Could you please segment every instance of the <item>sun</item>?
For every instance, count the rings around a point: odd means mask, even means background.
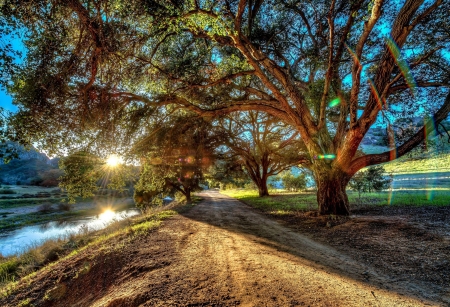
[[[110,167],[115,167],[119,165],[121,161],[120,157],[119,157],[116,155],[110,155],[107,159],[106,164]]]
[[[112,220],[115,214],[112,210],[108,209],[107,208],[104,212],[99,215],[99,219],[105,221],[107,221]]]

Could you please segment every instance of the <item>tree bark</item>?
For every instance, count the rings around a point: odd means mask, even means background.
[[[263,178],[258,185],[258,187],[259,197],[268,196],[269,196],[269,194],[267,184],[267,179],[263,180],[265,179]]]
[[[186,190],[185,188],[185,195],[186,201],[187,203],[191,203],[192,198],[191,197],[191,190],[187,188]]]
[[[348,198],[346,192],[346,187],[349,180],[345,173],[338,171],[328,173],[321,171],[316,171],[315,173],[317,188],[317,200],[320,215],[327,215],[331,214],[348,216],[350,214]]]

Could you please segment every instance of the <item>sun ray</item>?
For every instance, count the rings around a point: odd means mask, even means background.
[[[386,40],[386,44],[397,65],[407,84],[410,90],[413,97],[416,97],[417,93],[417,84],[411,72],[411,70],[409,66],[406,61],[402,58],[401,53],[399,48],[393,39],[387,36]]]

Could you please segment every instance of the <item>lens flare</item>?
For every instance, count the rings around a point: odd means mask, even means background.
[[[330,107],[334,107],[339,105],[341,101],[342,100],[338,97],[339,98],[336,98],[330,102],[328,106]]]
[[[427,133],[427,129],[425,127],[424,132],[424,140],[425,150],[429,149],[431,145],[430,143],[431,139],[434,139],[437,135],[436,126],[435,122],[433,118],[424,118],[424,124],[429,127],[433,128]],[[436,176],[430,176],[432,177],[427,177],[426,182],[426,196],[427,200],[432,201],[434,197],[434,189],[436,181]]]
[[[317,160],[322,160],[329,159],[329,160],[337,158],[335,154],[325,154],[323,155],[317,155],[313,157]]]
[[[354,62],[355,63],[360,67],[362,66],[360,59],[359,59],[354,51],[345,43],[344,42],[345,46],[351,55],[352,55]]]
[[[388,205],[392,205],[393,201],[393,191],[391,187],[388,192],[388,197],[387,201]]]
[[[108,209],[106,210],[102,213],[99,215],[99,219],[103,221],[108,221],[112,220],[114,216],[114,212],[112,210]]]
[[[394,59],[410,90],[413,97],[416,97],[417,93],[417,84],[411,72],[411,70],[406,61],[402,58],[401,53],[399,48],[395,42],[391,37],[387,37],[386,40],[386,44],[388,48],[389,51]]]
[[[391,125],[389,123],[387,127],[387,132],[389,147],[391,149],[390,152],[390,161],[395,160],[397,157],[397,148],[395,138],[395,134],[393,129]]]

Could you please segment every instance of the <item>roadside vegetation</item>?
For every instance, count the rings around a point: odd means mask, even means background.
[[[431,173],[418,172],[407,173],[400,171],[393,176],[389,175],[388,170],[396,169],[409,171],[414,164],[416,170],[422,169],[420,162],[409,161],[402,164],[396,161],[394,167],[390,163],[384,165],[385,172],[379,167],[374,167],[378,170],[375,175],[366,170],[361,172],[361,186],[355,187],[349,186],[347,192],[351,210],[381,206],[450,206],[450,172]],[[253,207],[268,213],[277,215],[294,213],[300,211],[311,211],[318,210],[316,192],[313,188],[305,189],[304,185],[299,191],[294,192],[290,189],[280,189],[272,188],[271,196],[259,197],[256,189],[249,188],[245,189],[220,189],[222,193],[242,201]],[[373,183],[381,183],[371,188],[367,188],[367,184],[375,185]],[[359,177],[355,175],[355,182]]]
[[[314,191],[292,192],[287,192],[281,189],[272,191],[272,196],[262,197],[258,197],[258,190],[246,189],[234,189],[221,191],[221,193],[240,200],[251,206],[272,214],[287,214],[291,212],[317,210],[317,204],[316,195]],[[350,205],[352,209],[363,207],[380,206],[445,206],[450,204],[450,187],[446,190],[413,190],[385,191],[368,193],[364,193],[359,200],[358,192],[348,191]]]

